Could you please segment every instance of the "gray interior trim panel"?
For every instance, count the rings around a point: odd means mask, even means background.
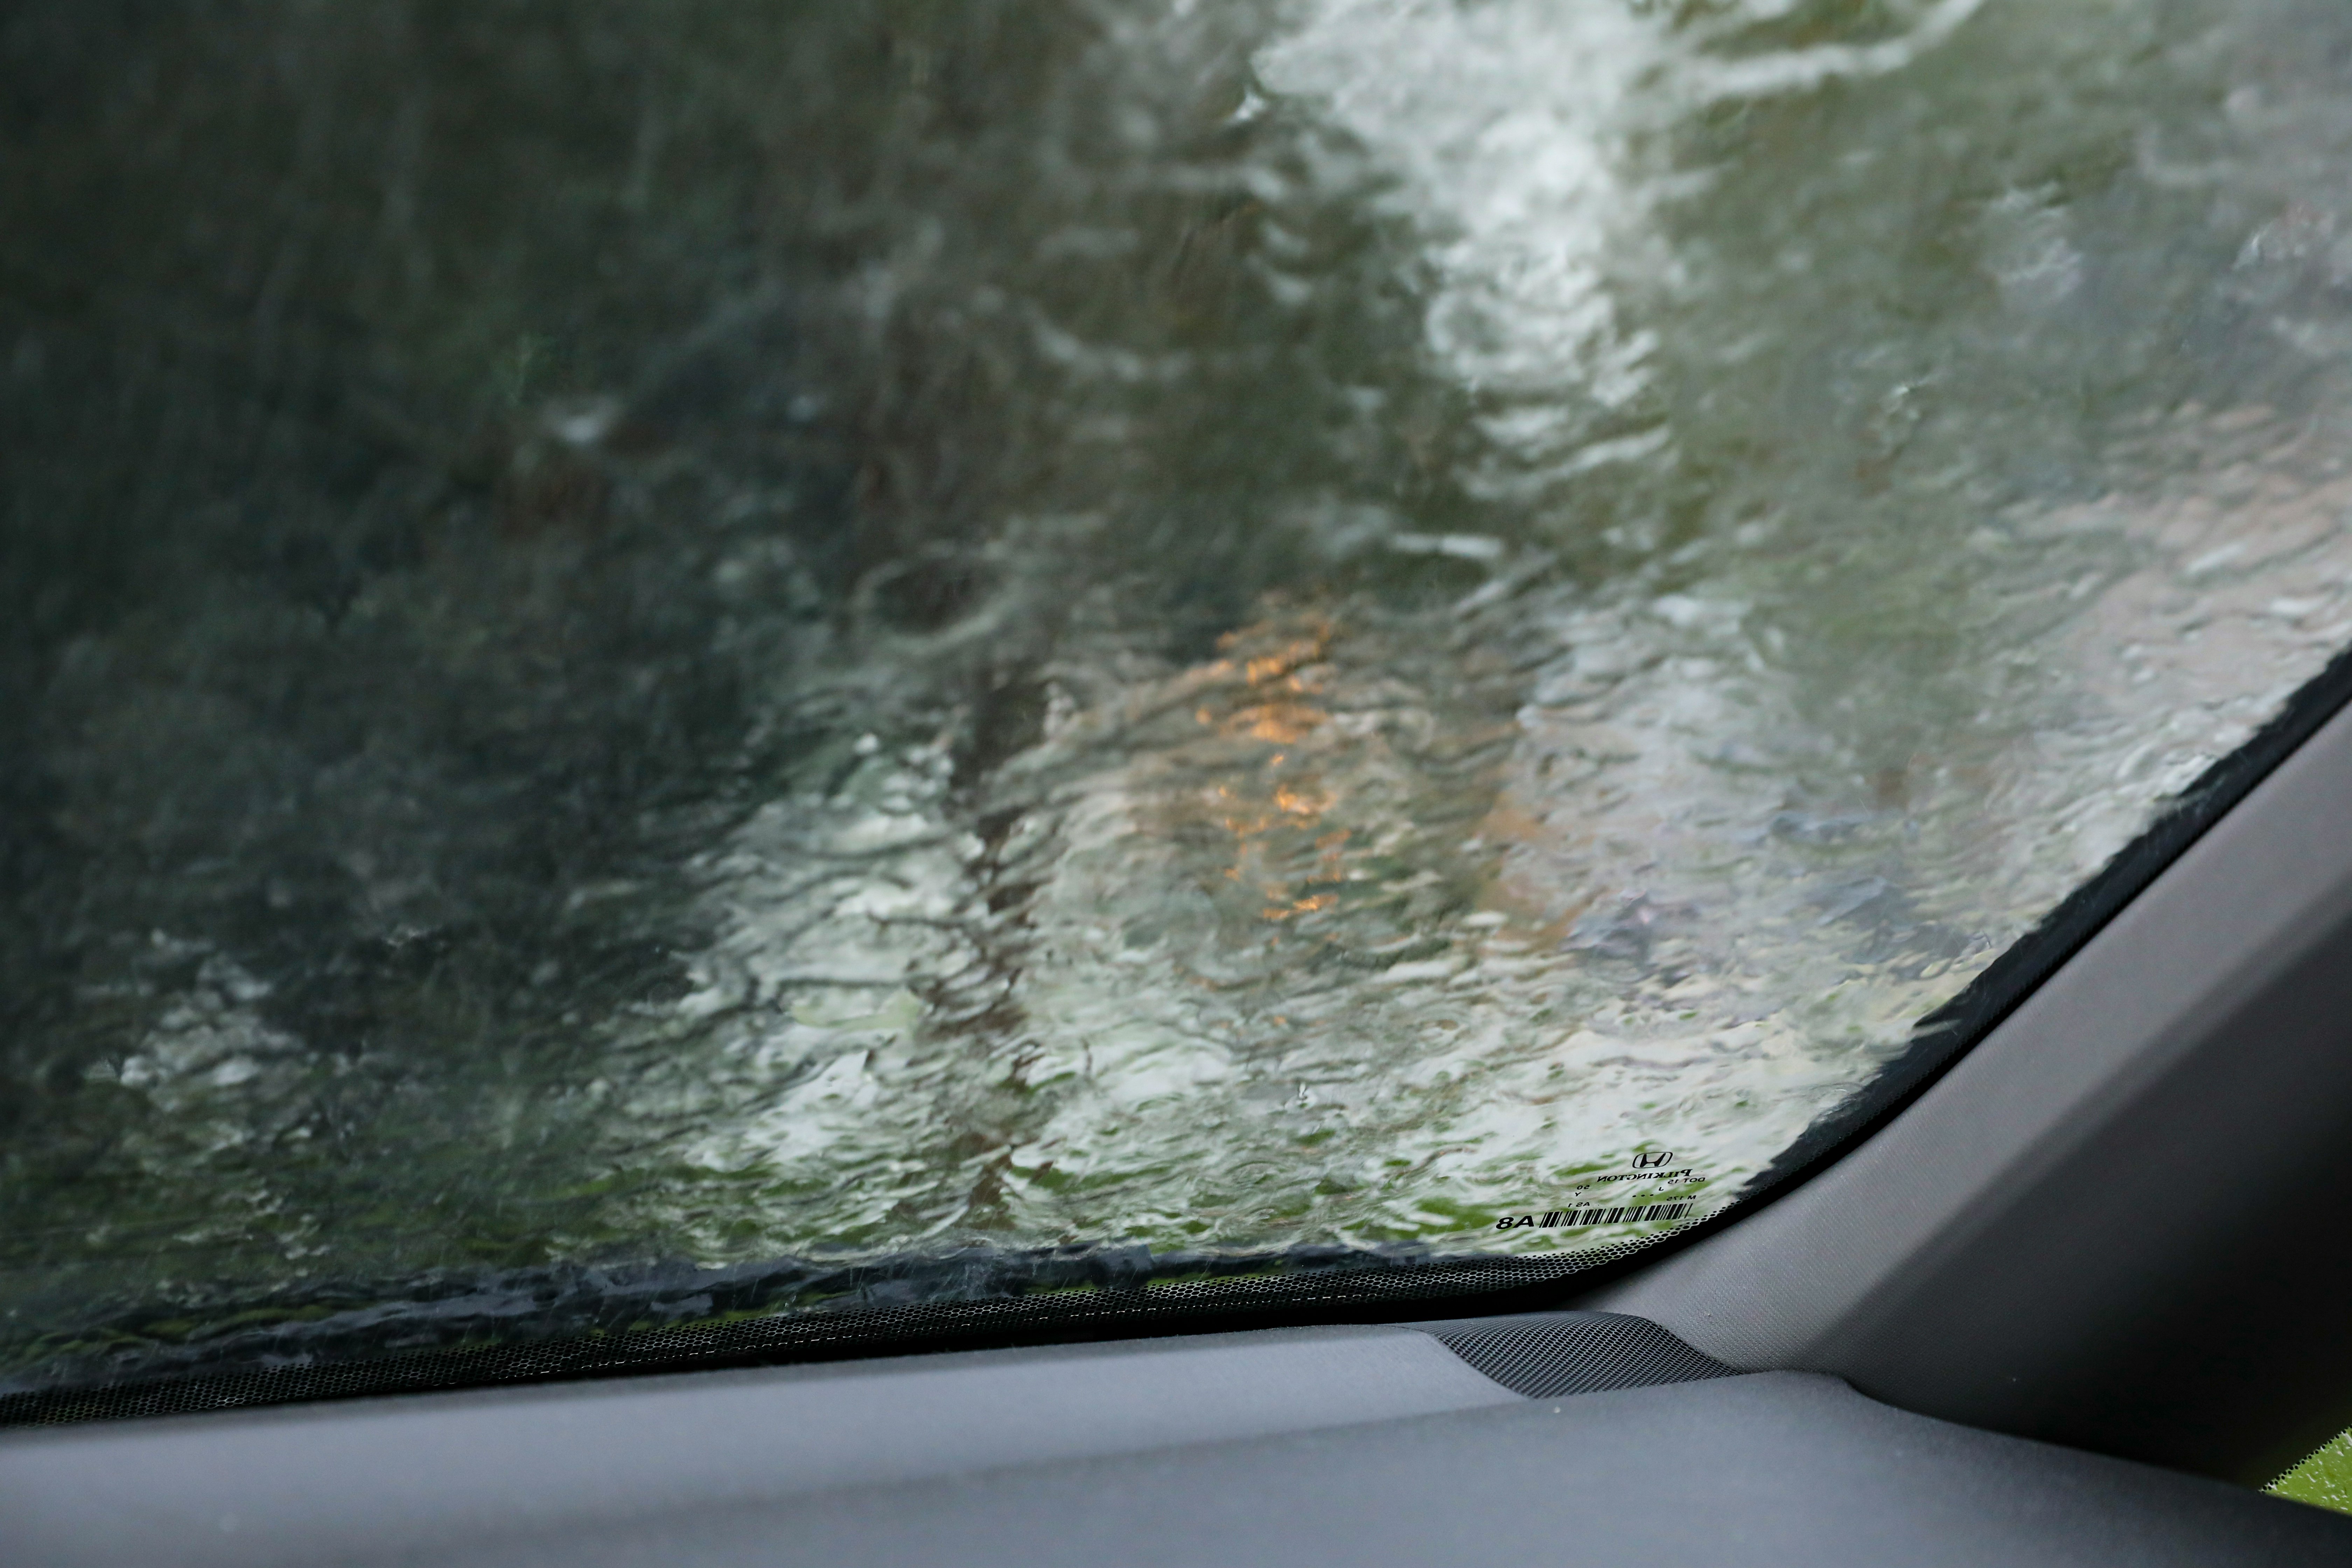
[[[1967,1568],[2128,1563],[2137,1568],[2352,1563],[2352,1520],[2212,1482],[1960,1427],[1874,1404],[1828,1377],[1776,1373],[1368,1424],[681,1510],[580,1528],[484,1535],[445,1552],[373,1551],[352,1561],[473,1568],[748,1568],[782,1563],[1100,1568],[1105,1563],[1190,1567],[1554,1568],[1573,1564],[1704,1563],[1709,1568]]]
[[[797,1562],[929,1568],[947,1563],[1098,1568],[1104,1563],[1231,1568],[1559,1568],[1563,1565],[1703,1564],[1707,1568],[1940,1568],[2313,1564],[2352,1562],[2352,1520],[2196,1479],[1960,1427],[1874,1404],[1828,1377],[1780,1373],[1719,1379],[1045,1468],[952,1478],[906,1488],[828,1494],[717,1516],[648,1521],[597,1537],[492,1543],[448,1561],[453,1568],[638,1568],[688,1562],[713,1568]]]
[[[1521,1404],[1524,1397],[1733,1375],[1652,1322],[1614,1314],[1556,1313],[1388,1327],[1334,1327],[919,1357],[373,1400],[94,1426],[27,1430],[0,1437],[0,1546],[10,1563],[275,1564],[448,1552],[488,1535],[594,1531],[635,1520],[708,1513],[821,1492]]]
[[[436,1555],[489,1532],[577,1529],[681,1510],[698,1513],[827,1489],[902,1483],[940,1475],[1521,1403],[1427,1335],[1402,1328],[1341,1327],[583,1383],[313,1405],[0,1434],[0,1556],[14,1565],[170,1563],[194,1568],[318,1563],[372,1553]]]
[[[2352,1561],[2352,1520],[2151,1468],[1992,1435],[1890,1408],[1820,1374],[1751,1373],[1534,1401],[1506,1391],[1411,1329],[1342,1329],[977,1354],[381,1400],[22,1433],[0,1440],[0,1557],[26,1568],[101,1563],[461,1565],[996,1564],[1370,1565],[1707,1563],[1713,1568],[1911,1564],[2295,1563]],[[1630,1339],[1620,1321],[1505,1320],[1505,1339]]]
[[[1736,1366],[1824,1370],[1910,1410],[2251,1482],[2265,1481],[2352,1420],[2352,1341],[2338,1310],[2352,1290],[2352,711],[2335,717],[2168,869],[2003,1024],[1885,1129],[1808,1184],[1726,1230],[1573,1304],[1652,1317],[1701,1350]]]

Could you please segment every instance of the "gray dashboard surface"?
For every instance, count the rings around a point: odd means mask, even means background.
[[[591,1531],[635,1519],[703,1516],[749,1502],[970,1471],[1521,1403],[1429,1335],[1407,1329],[1350,1326],[904,1358],[499,1389],[0,1434],[0,1560],[12,1567],[167,1563],[189,1568],[249,1568],[340,1561],[437,1561],[464,1543],[507,1532]]]
[[[1463,1325],[1291,1331],[574,1384],[21,1432],[0,1438],[0,1559],[27,1568],[88,1563],[556,1565],[824,1563],[1312,1565],[1703,1563],[1714,1568],[1793,1564],[2352,1563],[2352,1521],[2220,1483],[1953,1425],[1877,1404],[1823,1374],[1696,1373],[1699,1380],[1529,1400],[1475,1372],[1433,1337]],[[1486,1330],[1526,1343],[1530,1331],[1622,1336],[1624,1325],[1522,1318]],[[1637,1339],[1607,1376],[1654,1378],[1660,1345]]]
[[[1823,1374],[1761,1373],[1063,1464],[999,1470],[630,1523],[592,1533],[487,1541],[438,1560],[456,1568],[616,1568],[815,1563],[898,1564],[1149,1565],[1559,1568],[1584,1564],[1706,1564],[1709,1568],[1973,1568],[2352,1563],[2352,1521],[2213,1482],[1965,1428],[1877,1405]]]

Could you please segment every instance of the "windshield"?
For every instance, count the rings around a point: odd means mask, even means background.
[[[1100,1295],[1174,1303],[1550,1279],[1721,1212],[1998,1013],[1963,994],[2352,641],[2348,12],[2326,0],[1000,0],[143,5],[33,0],[0,28],[0,1393],[752,1321]]]

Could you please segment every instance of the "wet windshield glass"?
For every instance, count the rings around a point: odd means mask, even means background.
[[[152,5],[35,0],[0,22],[0,1391],[701,1319],[1188,1278],[1591,1256],[1727,1206],[2352,637],[2349,13],[2322,0],[939,0]]]

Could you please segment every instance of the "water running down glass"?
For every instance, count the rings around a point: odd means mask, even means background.
[[[2340,9],[2313,3],[1268,0],[440,6],[380,1],[200,17],[37,4],[6,26],[0,434],[7,442],[0,721],[0,1391],[415,1342],[457,1302],[472,1332],[638,1271],[1077,1250],[1130,1261],[1577,1254],[1716,1213],[1901,1049],[1911,1033],[2352,639],[2351,311]]]

